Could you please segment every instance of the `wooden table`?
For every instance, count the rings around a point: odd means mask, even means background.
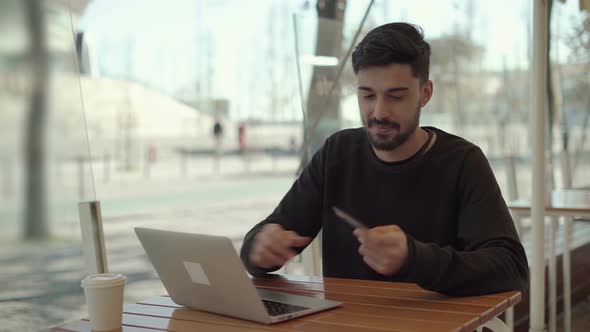
[[[136,304],[124,305],[123,324],[123,332],[135,332],[160,330],[184,332],[195,331],[322,331],[356,332],[361,331],[466,331],[470,332],[481,326],[491,327],[495,331],[507,331],[506,326],[496,317],[520,301],[521,297],[520,292],[514,291],[483,296],[461,297],[450,297],[437,293],[424,290],[414,284],[397,283],[315,277],[277,276],[254,279],[255,284],[259,287],[281,291],[288,293],[318,297],[343,302],[344,306],[273,325],[267,325],[185,308],[176,304],[167,296],[149,298]],[[53,328],[48,331],[90,331],[90,322],[84,319]]]
[[[570,206],[562,204],[554,204],[552,205],[547,205],[545,208],[545,214],[548,216],[556,216],[579,217],[590,218],[590,206],[586,207],[576,206]],[[521,216],[530,216],[530,212],[531,208],[529,201],[520,200],[518,201],[514,201],[507,204],[510,211]]]

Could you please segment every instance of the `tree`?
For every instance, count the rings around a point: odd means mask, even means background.
[[[430,40],[431,50],[431,55],[430,74],[432,78],[437,83],[437,106],[439,111],[443,112],[448,108],[454,109],[457,129],[462,130],[465,124],[464,95],[471,95],[477,91],[469,91],[473,93],[465,93],[467,89],[474,88],[468,84],[462,84],[461,78],[463,78],[467,68],[473,67],[474,60],[478,58],[483,52],[483,48],[475,43],[467,36],[456,31],[455,33]]]
[[[464,36],[458,33],[453,33],[453,34],[442,36],[438,38],[430,40],[431,50],[431,72],[448,72],[455,60],[462,65],[466,65],[481,54],[483,52],[483,48]]]
[[[47,110],[47,96],[49,68],[45,22],[43,8],[43,2],[36,0],[27,0],[25,4],[28,31],[30,39],[30,52],[29,57],[32,67],[32,82],[30,106],[26,121],[24,135],[26,180],[25,189],[25,200],[24,239],[45,239],[49,234],[47,219],[46,186],[46,163],[44,139],[46,130]]]

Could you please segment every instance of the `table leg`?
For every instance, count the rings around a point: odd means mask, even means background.
[[[494,317],[482,325],[480,328],[484,328],[484,327],[494,332],[510,332],[510,330],[506,324],[501,320],[497,317]]]
[[[564,220],[563,234],[564,233],[562,264],[563,262],[563,272],[564,316],[564,332],[571,332],[571,261],[570,250],[571,246],[572,234],[573,218],[567,217]]]
[[[514,309],[515,308],[511,307],[506,311],[506,316],[505,322],[509,330],[510,331],[512,332],[514,329]]]
[[[517,234],[522,242],[523,234],[523,227],[522,223],[523,215],[519,213],[511,211],[510,211],[517,233]]]
[[[549,286],[549,317],[548,332],[556,332],[557,320],[557,281],[556,246],[557,242],[556,237],[558,224],[554,217],[550,217],[550,251],[548,259],[549,259],[549,274],[548,278]]]

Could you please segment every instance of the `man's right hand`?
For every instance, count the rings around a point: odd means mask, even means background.
[[[286,231],[281,225],[270,223],[263,226],[261,230],[256,234],[252,248],[249,256],[250,262],[260,268],[266,269],[283,266],[287,261],[298,254],[291,248],[305,246],[313,239],[309,237],[303,237],[292,231]]]

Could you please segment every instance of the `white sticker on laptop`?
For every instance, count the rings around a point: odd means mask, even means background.
[[[184,261],[183,263],[191,279],[194,283],[210,286],[210,284],[209,280],[206,275],[205,272],[200,264],[196,262],[190,262]]]

